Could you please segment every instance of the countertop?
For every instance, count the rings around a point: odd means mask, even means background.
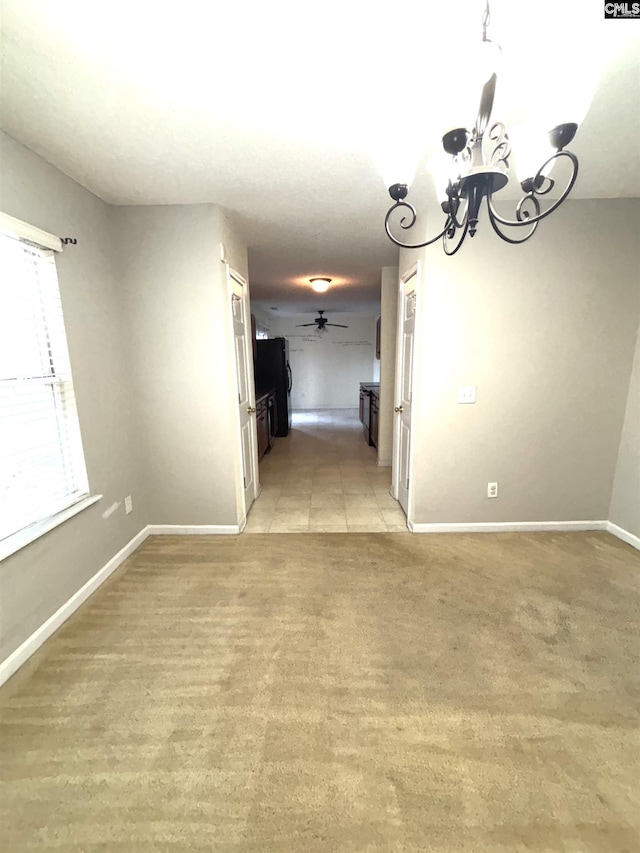
[[[275,390],[273,387],[268,389],[264,389],[256,390],[256,403],[267,397],[272,394],[275,394]]]
[[[375,394],[379,396],[380,383],[360,383],[360,388]]]

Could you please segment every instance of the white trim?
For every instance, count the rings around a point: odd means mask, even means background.
[[[103,495],[94,495],[85,497],[68,507],[48,518],[30,525],[8,536],[0,542],[0,562],[17,551],[25,547],[82,511],[102,499]]]
[[[376,465],[377,463],[377,467],[392,467],[392,462],[394,461],[390,458],[386,459],[378,459]]]
[[[412,351],[411,411],[409,424],[410,436],[409,459],[409,483],[407,497],[407,519],[412,518],[414,511],[414,496],[415,480],[413,468],[413,432],[415,425],[414,402],[418,386],[417,379],[418,371],[414,368],[418,361],[419,352],[417,349],[418,339],[417,335],[421,314],[422,293],[418,293],[422,283],[422,267],[419,259],[399,276],[397,297],[396,354],[394,384],[394,409],[400,405],[401,387],[401,379],[403,359],[404,301],[408,285],[415,278],[414,291],[416,295],[416,312],[414,318],[414,329]],[[391,496],[399,502],[400,462],[400,435],[398,425],[399,418],[394,417],[392,439],[392,475]]]
[[[0,232],[14,238],[27,241],[35,244],[58,252],[62,252],[62,242],[60,238],[35,227],[23,221],[4,213],[0,212]]]
[[[604,520],[580,520],[582,521],[496,522],[460,523],[418,523],[408,522],[409,529],[415,533],[499,533],[503,532],[586,531],[607,530],[608,522]]]
[[[178,534],[183,535],[240,534],[239,525],[148,525],[135,536],[91,578],[74,594],[6,659],[0,663],[0,686],[8,680],[35,652],[144,541],[150,535]]]
[[[613,535],[640,551],[640,537],[637,536],[609,521],[607,523],[606,530]]]
[[[170,534],[189,535],[238,534],[240,530],[238,525],[147,525],[74,594],[26,640],[0,664],[0,686],[6,682],[37,650],[144,541],[148,536]],[[640,549],[640,538],[608,521],[549,521],[543,522],[461,523],[406,524],[413,533],[483,533],[553,531],[586,531],[605,530],[636,548]]]
[[[139,546],[147,538],[149,527],[144,528],[132,539],[74,594],[26,640],[0,664],[0,685],[7,681],[35,652],[90,596]]]
[[[149,536],[150,535],[232,535],[240,533],[240,524],[234,525],[148,525],[146,529]]]
[[[225,261],[228,310],[228,345],[233,378],[229,385],[230,391],[229,403],[232,408],[237,438],[233,454],[235,474],[237,523],[239,530],[244,528],[248,511],[259,494],[259,465],[257,443],[257,419],[248,415],[251,422],[250,435],[250,459],[245,461],[242,436],[242,418],[236,397],[239,393],[237,360],[234,321],[231,308],[235,282],[241,288],[244,331],[244,358],[246,366],[246,378],[248,386],[248,404],[255,412],[256,406],[250,300],[247,280]],[[254,489],[247,494],[245,483],[245,467],[250,463]]]

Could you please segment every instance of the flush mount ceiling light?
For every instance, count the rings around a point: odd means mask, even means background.
[[[468,233],[472,237],[476,234],[482,201],[486,200],[489,220],[496,234],[508,243],[517,244],[525,242],[532,236],[541,220],[553,213],[568,196],[575,183],[578,172],[578,161],[575,155],[564,148],[572,142],[578,127],[577,123],[560,124],[549,131],[549,144],[555,153],[541,157],[544,161],[536,172],[532,166],[529,174],[519,181],[523,194],[516,206],[514,219],[506,219],[497,212],[493,203],[493,194],[504,188],[509,180],[511,145],[505,126],[498,122],[489,126],[495,95],[497,76],[493,68],[483,74],[479,68],[475,72],[484,80],[478,113],[473,130],[459,127],[446,133],[442,140],[444,151],[451,156],[451,168],[443,183],[441,207],[446,219],[442,231],[434,237],[418,244],[404,243],[392,234],[390,221],[399,207],[407,210],[409,214],[399,219],[399,226],[406,230],[412,228],[417,218],[416,208],[406,200],[409,185],[397,182],[388,188],[394,203],[385,216],[385,229],[390,239],[402,248],[423,248],[442,238],[445,254],[452,255],[458,251]],[[561,160],[568,161],[570,169],[565,188],[546,210],[542,210],[539,198],[548,194],[555,188],[555,181],[548,176],[554,165]],[[490,12],[488,0],[483,15],[483,50],[491,46],[499,53],[499,48],[487,38]],[[505,234],[500,226],[527,230],[519,233]]]
[[[311,286],[314,291],[318,293],[323,293],[327,291],[332,280],[331,278],[325,277],[311,277],[310,280]]]

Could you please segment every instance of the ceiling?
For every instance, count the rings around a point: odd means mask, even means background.
[[[106,201],[115,204],[182,204],[213,202],[229,210],[248,243],[252,300],[285,313],[314,311],[323,305],[342,312],[374,310],[379,300],[380,267],[397,262],[397,251],[383,232],[383,217],[390,203],[379,168],[386,153],[413,155],[426,163],[439,149],[443,131],[462,122],[456,116],[474,110],[479,90],[469,58],[481,35],[482,0],[458,0],[435,9],[430,3],[374,4],[360,0],[327,0],[310,8],[292,0],[236,0],[226,6],[194,0],[161,4],[154,0],[111,0],[105,5],[77,0],[2,0],[2,128]],[[640,22],[604,20],[600,0],[538,0],[535,4],[493,0],[490,37],[502,44],[503,54],[494,116],[513,126],[533,118],[571,120],[592,97],[590,109],[572,147],[582,163],[573,198],[640,197]],[[315,273],[333,277],[335,286],[321,299],[309,290],[306,280]],[[430,179],[423,176],[419,186],[431,191]]]

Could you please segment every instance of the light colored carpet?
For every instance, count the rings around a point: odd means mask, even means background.
[[[639,554],[606,533],[411,536],[400,534],[304,534],[151,538],[0,692],[3,776],[1,840],[4,851],[228,851],[232,853],[417,853],[505,853],[567,851],[574,853],[632,853],[639,850]]]

